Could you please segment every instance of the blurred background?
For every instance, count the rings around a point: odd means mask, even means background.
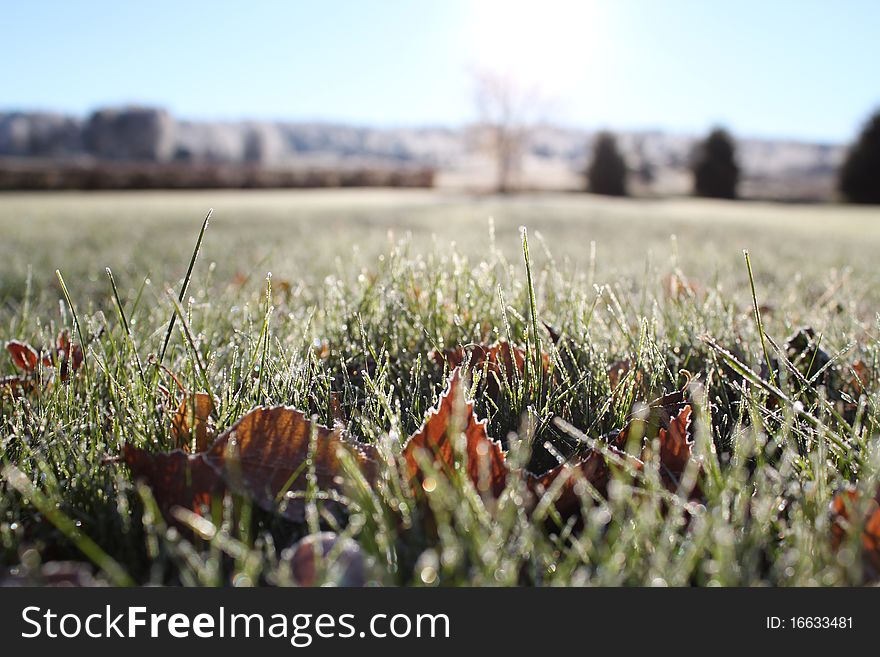
[[[427,187],[484,192],[559,190],[642,197],[697,196],[815,202],[880,203],[880,88],[876,68],[880,58],[880,3],[875,0],[795,0],[716,2],[689,0],[441,0],[206,2],[7,2],[0,23],[0,189],[339,187]]]

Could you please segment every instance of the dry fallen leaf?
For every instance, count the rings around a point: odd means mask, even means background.
[[[857,397],[865,393],[872,376],[870,368],[863,360],[857,360],[851,364],[851,377],[848,383],[848,388],[852,390]]]
[[[565,520],[579,513],[582,505],[582,495],[578,493],[578,486],[585,482],[589,484],[603,497],[607,497],[612,471],[604,454],[596,450],[591,450],[582,460],[560,465],[541,475],[527,474],[526,483],[528,490],[538,498],[551,488],[559,476],[567,476],[553,504],[559,515]],[[637,470],[643,466],[640,460],[609,446],[608,451]]]
[[[633,436],[637,436],[642,442],[640,457],[644,461],[650,456],[649,452],[650,444],[646,439],[656,435],[659,443],[659,462],[662,480],[669,490],[676,491],[680,480],[693,456],[693,447],[694,443],[691,431],[692,408],[686,399],[684,391],[678,391],[664,395],[648,404],[647,412],[634,417],[627,425],[611,442],[620,449],[625,449]],[[702,495],[700,487],[696,485],[691,493],[692,497],[698,498]]]
[[[821,347],[822,335],[810,326],[799,328],[785,340],[783,346],[786,356],[793,366],[807,379],[811,379],[820,372],[824,370],[820,383],[831,381],[832,369],[826,367],[832,360],[830,354]]]
[[[56,354],[59,365],[59,374],[62,381],[67,381],[70,371],[76,372],[82,364],[84,358],[82,348],[79,344],[71,342],[68,331],[65,329],[58,334],[56,341]]]
[[[13,363],[16,367],[24,372],[28,373],[32,372],[36,369],[40,359],[39,354],[35,349],[28,344],[15,340],[11,340],[6,343],[6,348],[12,358]]]
[[[347,423],[347,419],[343,405],[342,392],[332,391],[329,394],[329,401],[331,416],[333,417],[334,423],[343,426]]]
[[[338,432],[313,422],[295,409],[287,407],[259,407],[252,410],[215,440],[207,451],[191,455],[177,449],[169,453],[152,454],[130,445],[125,446],[123,456],[135,477],[143,478],[152,489],[166,519],[175,504],[198,512],[198,506],[209,501],[211,495],[224,487],[231,489],[251,499],[260,507],[295,521],[303,521],[305,504],[302,498],[287,498],[286,493],[306,490],[310,462],[315,474],[315,485],[318,490],[343,492],[343,472],[338,450],[347,450],[370,482],[377,477],[376,452],[372,446],[346,441]]]
[[[466,462],[466,474],[478,491],[498,497],[506,484],[508,469],[500,444],[490,439],[487,433],[487,421],[476,419],[473,403],[465,398],[464,381],[461,368],[455,368],[452,373],[446,389],[420,429],[409,438],[403,449],[403,456],[411,481],[416,485],[423,483],[424,478],[417,454],[422,453],[427,458],[432,458],[435,467],[442,472],[454,471],[464,455]]]
[[[692,458],[693,440],[689,432],[692,411],[690,405],[685,405],[676,417],[670,421],[667,427],[661,428],[658,436],[660,457],[661,473],[667,486],[675,490],[680,479]]]
[[[213,496],[222,494],[224,487],[222,480],[215,469],[208,464],[201,455],[189,455],[179,449],[168,453],[154,453],[126,444],[123,448],[123,459],[130,469],[134,479],[143,480],[151,489],[159,509],[166,520],[173,522],[172,509],[179,506],[203,515],[210,505]]]
[[[863,522],[859,525],[861,529],[861,541],[864,551],[864,559],[871,572],[872,576],[880,575],[880,487],[873,499],[868,501]],[[832,524],[832,544],[835,549],[839,548],[847,534],[848,527],[854,522],[851,518],[850,513],[861,501],[858,491],[854,489],[847,489],[838,493],[833,499],[831,504]]]
[[[447,388],[421,429],[412,436],[405,446],[403,452],[412,481],[423,483],[423,475],[415,457],[416,448],[424,450],[427,455],[433,455],[435,467],[441,470],[454,469],[461,460],[461,452],[466,457],[468,477],[479,490],[498,497],[504,489],[510,470],[500,444],[491,440],[486,432],[486,421],[479,421],[474,413],[473,403],[463,399],[464,379],[460,368],[452,372]],[[559,476],[565,475],[566,479],[553,502],[556,509],[563,519],[577,513],[582,503],[577,490],[578,482],[586,481],[593,485],[599,494],[605,496],[612,472],[603,453],[592,451],[580,460],[560,465],[543,474],[534,474],[522,471],[516,474],[524,477],[528,489],[537,498],[552,486]],[[641,461],[609,445],[609,451],[636,468],[641,467]],[[463,449],[457,451],[454,447],[456,436],[462,436]],[[456,417],[456,399],[460,405]]]
[[[9,375],[11,376],[0,377],[0,395],[8,396],[14,398],[19,396],[30,390],[32,386],[30,379],[26,377],[17,375]]]
[[[135,476],[148,482],[166,519],[175,505],[202,512],[213,496],[229,489],[250,499],[261,508],[297,522],[304,519],[305,502],[301,495],[287,495],[307,491],[311,482],[318,491],[342,493],[346,487],[340,453],[347,452],[370,485],[378,480],[378,453],[374,447],[344,438],[341,428],[331,429],[311,421],[301,411],[288,407],[260,407],[252,410],[215,440],[207,450],[190,456],[181,450],[157,455],[126,445],[123,456]],[[473,401],[467,400],[465,378],[461,368],[454,368],[444,392],[419,429],[405,442],[401,457],[415,491],[429,490],[426,466],[431,463],[431,474],[462,473],[482,494],[495,498],[501,496],[511,472],[500,444],[488,437],[486,420],[476,418]],[[679,478],[691,457],[689,430],[691,407],[685,403],[683,393],[673,393],[653,402],[647,420],[633,419],[624,430],[605,437],[610,453],[637,469],[643,465],[639,458],[622,451],[637,425],[640,439],[649,423],[658,422],[661,462],[670,477]],[[526,477],[526,486],[537,497],[553,486],[559,475],[567,476],[554,503],[560,514],[567,517],[580,509],[579,481],[588,481],[604,497],[613,471],[602,452],[594,450],[580,459],[538,475],[517,471],[516,476]],[[210,414],[210,398],[195,396],[197,405],[201,401],[201,419]],[[181,415],[186,409],[178,411],[178,436],[190,426]]]
[[[661,429],[668,429],[672,421],[688,405],[683,391],[677,391],[665,395],[646,404],[638,405],[623,429],[610,432],[606,437],[607,442],[622,450],[633,446],[629,443],[634,440],[640,444],[634,446],[641,452],[646,438],[658,435]]]
[[[172,420],[171,434],[176,446],[188,451],[190,442],[195,438],[195,452],[205,451],[215,437],[215,429],[211,415],[214,411],[215,405],[210,395],[203,392],[185,396]]]
[[[441,367],[445,362],[451,369],[466,365],[471,371],[486,372],[486,391],[491,398],[497,399],[504,387],[513,384],[516,379],[524,377],[527,355],[521,348],[511,345],[507,340],[500,340],[488,346],[474,345],[466,347],[461,346],[443,351],[432,350],[428,356]],[[542,354],[542,367],[545,373],[550,370],[550,357],[546,354]]]
[[[645,413],[632,418],[623,429],[613,431],[603,437],[608,454],[635,470],[642,470],[646,436],[659,429],[661,452],[669,452],[668,456],[685,457],[679,439],[688,444],[688,419],[690,415],[690,406],[686,404],[683,392],[674,392],[651,402],[647,407]],[[555,503],[557,511],[564,520],[578,513],[581,507],[581,496],[577,494],[577,487],[580,481],[588,482],[601,496],[607,497],[607,490],[612,474],[608,460],[600,451],[592,450],[578,460],[562,464],[541,475],[529,474],[527,481],[528,488],[534,495],[539,495],[550,488],[559,476],[564,475],[568,477],[562,487]],[[631,439],[638,439],[638,457],[625,452]],[[677,463],[671,461],[668,467],[677,472]],[[681,420],[676,419],[683,414]]]
[[[613,392],[617,390],[624,377],[631,371],[632,367],[631,361],[627,359],[623,359],[613,362],[608,366],[607,373],[610,385]],[[641,371],[637,369],[636,376],[636,382],[639,383],[641,379]]]
[[[622,359],[614,362],[608,366],[607,373],[612,394],[615,400],[619,400],[626,393],[632,392],[636,398],[646,395],[648,391],[648,378],[641,367],[634,368],[632,360]]]
[[[623,430],[612,432],[604,437],[608,455],[635,470],[643,469],[648,446],[644,439],[653,423],[659,424],[658,438],[660,449],[660,459],[661,476],[666,487],[673,492],[677,490],[679,480],[692,457],[692,441],[690,431],[691,406],[685,403],[683,392],[676,392],[654,401],[649,407],[646,419],[633,418]],[[563,464],[541,475],[528,474],[527,485],[532,494],[540,495],[550,488],[560,475],[568,476],[555,501],[556,510],[564,520],[578,513],[581,507],[581,497],[576,489],[580,482],[587,482],[603,497],[607,497],[608,486],[613,473],[607,458],[601,451],[591,450],[581,460]],[[638,457],[623,451],[632,436],[637,436],[642,444]],[[702,495],[697,485],[692,493],[693,498]]]
[[[218,438],[204,454],[204,458],[224,479],[228,486],[252,498],[257,505],[268,511],[278,511],[286,518],[296,521],[303,520],[305,503],[302,498],[285,499],[286,493],[306,490],[309,471],[307,459],[311,460],[317,490],[343,492],[343,470],[338,454],[343,449],[352,456],[369,482],[374,482],[377,476],[377,452],[372,446],[345,440],[340,430],[331,429],[307,419],[303,413],[290,407],[274,407],[259,407],[251,411]]]
[[[34,382],[40,357],[38,352],[28,344],[15,340],[6,342],[6,350],[10,355],[15,367],[24,373],[20,375],[11,375],[0,378],[0,395],[16,398],[34,389]]]
[[[6,348],[11,357],[15,367],[22,371],[23,375],[16,377],[5,377],[0,383],[0,388],[7,389],[16,394],[32,388],[40,362],[46,368],[53,368],[57,366],[58,377],[63,383],[68,380],[70,372],[75,372],[83,363],[83,354],[81,346],[70,341],[69,332],[65,329],[58,334],[56,341],[56,345],[51,349],[42,353],[27,343],[16,340],[6,342]]]

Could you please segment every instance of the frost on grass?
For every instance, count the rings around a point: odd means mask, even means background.
[[[592,267],[582,274],[534,248],[526,264],[491,250],[474,262],[446,249],[414,257],[405,242],[365,267],[340,262],[336,272],[317,282],[267,286],[192,267],[186,295],[157,296],[148,285],[80,301],[72,284],[61,311],[49,292],[9,316],[8,347],[0,377],[0,456],[5,467],[0,498],[0,563],[22,577],[45,582],[67,562],[87,563],[81,581],[126,581],[116,568],[140,583],[256,584],[384,583],[530,585],[569,584],[780,585],[861,584],[880,575],[877,376],[880,358],[871,308],[836,278],[823,287],[800,286],[756,300],[736,277],[685,276],[677,263],[662,261],[637,279],[600,283]]]

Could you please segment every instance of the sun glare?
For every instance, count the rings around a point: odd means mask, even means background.
[[[526,83],[539,86],[545,92],[559,93],[586,64],[585,60],[594,50],[599,32],[597,28],[598,12],[595,3],[588,0],[482,0],[472,3],[471,32],[471,44],[474,62],[476,66],[510,74]]]

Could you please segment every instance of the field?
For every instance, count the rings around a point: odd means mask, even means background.
[[[325,529],[339,534],[308,582],[437,585],[839,585],[873,582],[880,558],[880,515],[862,528],[877,489],[880,364],[878,333],[880,211],[864,208],[677,200],[632,202],[565,193],[498,198],[426,191],[340,191],[0,195],[0,337],[46,349],[63,329],[86,351],[80,367],[59,352],[25,372],[4,354],[0,376],[20,377],[0,391],[0,563],[10,580],[44,582],[57,562],[82,562],[75,576],[120,584],[246,585],[303,583],[297,540]],[[258,405],[290,405],[306,413],[307,448],[274,502],[250,485],[225,479],[210,508],[172,509],[175,491],[193,472],[134,479],[124,446],[150,456],[180,446],[197,451],[202,429],[213,439]],[[468,408],[453,403],[448,469],[420,454],[413,481],[404,441],[422,425],[458,361],[472,364],[474,412],[503,451],[503,485],[491,491],[467,470],[470,443],[454,439]],[[343,427],[349,438],[369,445],[377,473],[345,457],[327,474],[318,424]],[[672,475],[662,451],[679,420],[687,443],[686,465]],[[576,464],[548,486],[533,486],[529,474],[555,473],[559,461]],[[207,208],[215,208],[189,279],[185,277]],[[607,480],[592,479],[585,466],[593,456],[609,467]],[[196,391],[215,398],[204,418],[192,407]],[[835,493],[850,485],[858,492],[836,510],[829,511]],[[684,389],[676,409],[651,401]],[[249,466],[227,450],[221,468]],[[288,492],[303,506],[302,514],[284,511]],[[158,365],[171,319],[176,317],[166,352]],[[238,432],[243,455],[249,436]]]

